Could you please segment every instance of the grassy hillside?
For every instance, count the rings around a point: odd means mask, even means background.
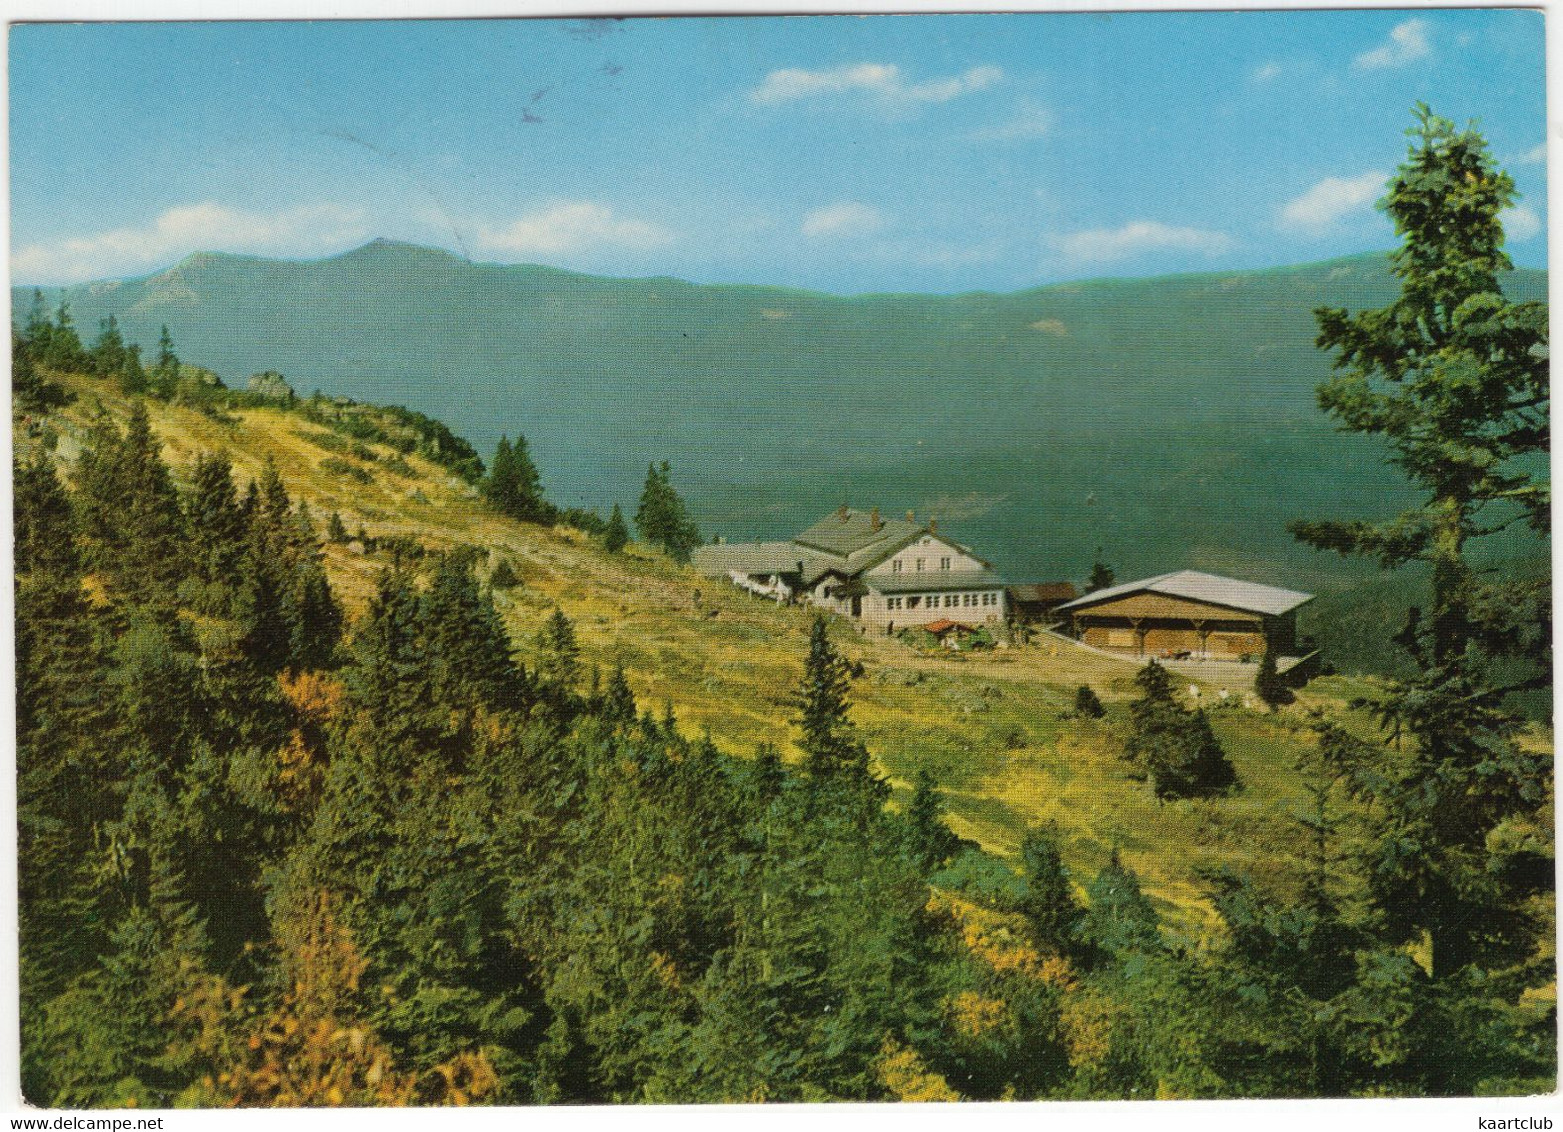
[[[1296,705],[1274,716],[1239,705],[1244,688],[1212,716],[1245,788],[1227,800],[1157,803],[1146,784],[1129,779],[1120,756],[1121,720],[1134,666],[1051,640],[971,658],[925,656],[884,638],[859,638],[844,622],[834,628],[846,653],[864,666],[853,690],[855,718],[869,747],[903,801],[918,770],[928,768],[947,793],[954,830],[1005,857],[1013,853],[1028,825],[1057,821],[1068,860],[1081,876],[1094,874],[1116,845],[1173,925],[1194,934],[1208,926],[1212,915],[1195,872],[1204,865],[1233,864],[1285,885],[1295,879],[1303,837],[1291,818],[1306,798],[1293,764],[1310,741],[1306,711],[1323,703],[1337,711],[1363,685],[1343,677],[1319,680]],[[321,426],[280,408],[247,408],[224,415],[149,402],[166,459],[182,473],[202,451],[226,450],[241,480],[258,475],[266,459],[274,460],[291,495],[308,503],[319,524],[335,510],[351,533],[362,527],[377,541],[404,535],[433,550],[468,543],[512,564],[523,584],[497,597],[516,642],[528,640],[557,605],[577,623],[586,662],[607,669],[621,662],[642,705],[671,703],[686,731],[708,731],[722,750],[744,756],[765,740],[789,749],[792,739],[790,694],[799,677],[809,617],[701,578],[639,545],[611,556],[578,531],[535,527],[493,517],[463,479],[415,454],[398,465],[393,449],[370,443],[345,459]],[[100,412],[123,421],[131,403],[102,381],[64,377],[76,400],[49,420],[58,459],[70,464],[90,423]],[[383,549],[365,554],[355,544],[326,546],[331,583],[354,611],[362,609],[390,555]],[[1096,688],[1110,710],[1103,724],[1061,719],[1081,683]],[[17,437],[23,451],[41,442],[24,429]]]
[[[1395,291],[1381,254],[1275,270],[1072,283],[1007,294],[835,296],[763,287],[698,286],[673,279],[604,279],[540,267],[473,264],[445,252],[377,241],[343,256],[299,263],[205,253],[145,279],[84,285],[64,292],[86,337],[112,313],[132,340],[152,345],[166,323],[184,356],[201,359],[234,383],[259,370],[281,369],[298,389],[406,405],[445,421],[488,453],[501,432],[525,432],[557,503],[600,507],[633,500],[648,460],[668,458],[703,530],[732,538],[785,536],[843,501],[938,514],[1014,579],[1084,576],[1098,545],[1122,578],[1191,566],[1319,593],[1306,616],[1343,666],[1384,669],[1383,633],[1360,631],[1364,599],[1398,622],[1405,586],[1295,545],[1283,524],[1302,515],[1384,515],[1401,501],[1403,486],[1371,443],[1335,433],[1313,402],[1329,362],[1314,346],[1314,307],[1382,305]],[[1521,270],[1508,279],[1514,296],[1544,296],[1545,274]],[[20,288],[12,298],[24,312],[31,294]]]

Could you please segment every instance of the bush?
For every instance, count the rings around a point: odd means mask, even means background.
[[[372,476],[363,468],[336,457],[329,457],[320,463],[320,468],[328,473],[344,476],[362,484],[368,484],[372,482]]]
[[[491,587],[495,589],[510,589],[520,584],[521,580],[511,565],[508,559],[501,558],[494,567],[489,578]]]
[[[1105,716],[1105,709],[1096,693],[1087,685],[1081,685],[1076,692],[1073,711],[1075,716],[1080,718],[1099,719]]]

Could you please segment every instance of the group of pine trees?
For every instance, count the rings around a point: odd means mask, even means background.
[[[531,457],[524,437],[518,435],[514,443],[502,435],[491,465],[481,484],[481,492],[490,505],[501,514],[520,521],[547,525],[563,521],[601,537],[604,548],[611,553],[620,553],[630,542],[630,532],[619,504],[614,503],[607,521],[594,512],[575,509],[564,511],[546,499],[541,474]],[[685,502],[672,485],[670,462],[650,465],[635,520],[636,527],[646,544],[660,548],[680,564],[687,563],[701,539],[698,528],[688,516]]]

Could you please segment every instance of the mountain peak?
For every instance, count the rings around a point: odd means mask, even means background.
[[[465,258],[442,248],[395,240],[383,237],[377,237],[360,246],[327,259],[339,262],[379,261],[390,259],[400,262],[468,262]]]

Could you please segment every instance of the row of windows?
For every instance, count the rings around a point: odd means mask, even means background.
[[[888,610],[909,610],[919,608],[969,608],[998,606],[1001,602],[1000,595],[994,592],[976,593],[930,595],[926,596],[926,605],[921,604],[925,601],[923,595],[912,595],[904,597],[888,597],[886,601]]]
[[[938,569],[947,571],[951,569],[952,557],[940,557]],[[903,573],[904,561],[899,558],[892,560],[892,573]],[[925,568],[926,558],[917,558],[914,562],[914,572],[923,572]]]

